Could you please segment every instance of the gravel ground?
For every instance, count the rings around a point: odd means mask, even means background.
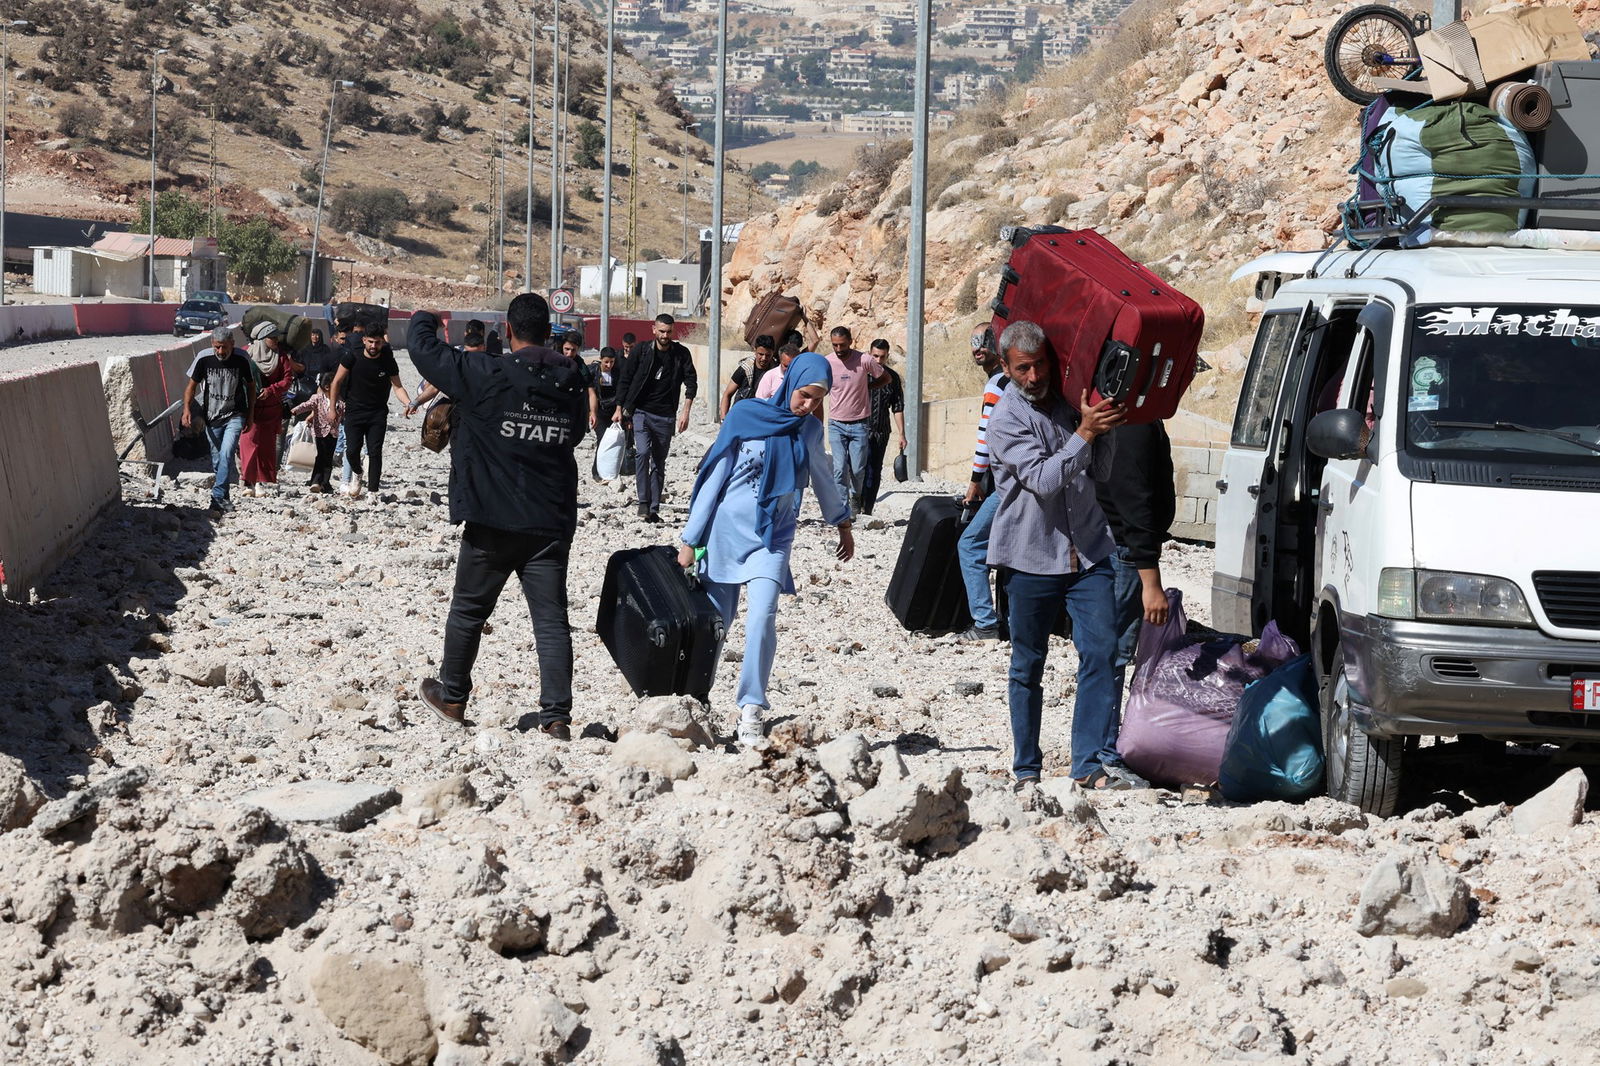
[[[416,421],[391,420],[384,494],[355,501],[308,496],[294,483],[216,523],[204,515],[204,475],[188,474],[160,506],[129,500],[32,605],[0,606],[5,723],[0,779],[0,1033],[8,1061],[32,1063],[1045,1063],[1380,1062],[1401,1051],[1415,1061],[1484,1064],[1594,1062],[1600,1042],[1600,841],[1575,776],[1544,760],[1451,760],[1452,744],[1416,773],[1404,815],[1383,821],[1330,801],[1231,806],[1202,791],[1085,795],[1064,779],[1074,656],[1058,643],[1046,677],[1046,788],[1026,805],[1007,786],[1006,649],[905,634],[882,600],[914,495],[956,486],[897,487],[859,530],[853,563],[831,559],[832,530],[803,520],[793,563],[800,594],[782,604],[772,746],[763,753],[733,751],[731,698],[742,634],[734,627],[710,708],[632,698],[591,629],[605,558],[613,549],[667,539],[673,528],[640,524],[622,487],[586,483],[570,581],[576,649],[576,740],[561,743],[525,727],[538,695],[530,624],[513,582],[484,641],[468,729],[440,724],[413,695],[438,660],[457,539],[442,505],[448,459],[415,447]],[[1166,572],[1204,619],[1210,549],[1170,544]],[[681,519],[691,470],[712,429],[698,424],[674,442],[671,513]]]

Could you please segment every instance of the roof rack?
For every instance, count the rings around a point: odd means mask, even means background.
[[[1506,196],[1443,195],[1432,197],[1403,220],[1374,227],[1345,229],[1345,238],[1356,248],[1369,248],[1382,241],[1393,239],[1401,241],[1414,236],[1425,227],[1437,208],[1471,208],[1509,210],[1538,210],[1561,209],[1567,211],[1594,211],[1600,218],[1600,199],[1557,196],[1511,197]],[[1358,216],[1362,209],[1394,208],[1393,204],[1383,201],[1357,201],[1346,205]]]

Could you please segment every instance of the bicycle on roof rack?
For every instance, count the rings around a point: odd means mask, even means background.
[[[1431,17],[1427,14],[1410,14],[1386,4],[1365,4],[1345,13],[1334,23],[1325,44],[1324,61],[1328,75],[1336,90],[1347,99],[1364,107],[1372,103],[1380,94],[1373,84],[1374,78],[1405,77],[1419,71],[1421,62],[1415,43],[1416,37],[1431,28]]]

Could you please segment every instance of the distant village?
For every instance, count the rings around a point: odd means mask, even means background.
[[[733,0],[728,13],[727,113],[764,135],[802,122],[842,133],[895,137],[911,133],[916,35],[914,2],[850,3],[828,0],[759,3]],[[944,3],[937,9],[932,55],[933,130],[949,128],[957,110],[974,105],[990,90],[1063,64],[1109,33],[1128,0],[1060,0],[1022,4]],[[710,117],[715,107],[717,0],[617,0],[618,36],[646,66],[671,71],[671,87],[683,106],[698,117]]]

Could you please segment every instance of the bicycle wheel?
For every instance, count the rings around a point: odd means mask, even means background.
[[[1417,57],[1411,20],[1401,11],[1383,4],[1368,4],[1351,10],[1337,20],[1329,33],[1325,48],[1324,61],[1329,78],[1340,95],[1362,106],[1372,103],[1379,94],[1372,84],[1372,79],[1380,77],[1399,77],[1411,69]]]

